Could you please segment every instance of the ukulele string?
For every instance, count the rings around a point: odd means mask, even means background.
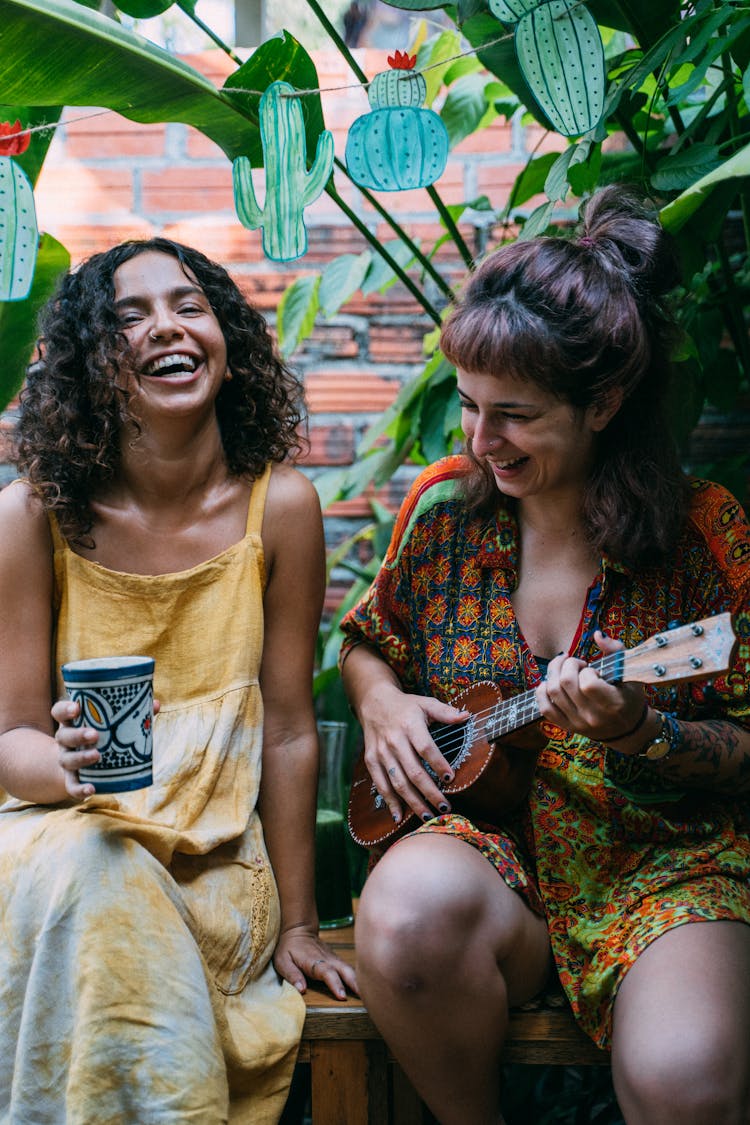
[[[498,733],[497,738],[540,717],[535,699],[535,690],[532,689],[508,699],[502,699],[491,706],[472,713],[472,718],[476,721],[481,721],[492,715],[499,726],[509,717],[512,721],[508,729]],[[459,724],[440,724],[430,729],[434,739],[441,738],[445,739],[439,749],[445,755],[461,748],[464,742],[464,729],[472,720],[471,718]],[[623,649],[617,653],[607,655],[589,665],[605,679],[621,665]]]

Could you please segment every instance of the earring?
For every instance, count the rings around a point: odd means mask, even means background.
[[[224,376],[224,381],[228,382],[232,380],[233,378],[233,373],[228,368]]]

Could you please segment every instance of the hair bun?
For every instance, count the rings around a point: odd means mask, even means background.
[[[680,281],[679,264],[673,242],[661,226],[656,208],[632,189],[618,184],[601,189],[584,204],[581,211],[581,224],[582,236],[578,238],[579,245],[594,247],[608,265],[624,274],[635,293],[640,296],[662,297]]]

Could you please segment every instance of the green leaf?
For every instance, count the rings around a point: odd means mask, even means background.
[[[590,0],[588,5],[598,23],[607,27],[632,33],[644,48],[648,48],[680,20],[681,0],[628,0],[627,4],[618,0]]]
[[[372,253],[367,250],[358,255],[348,254],[337,257],[326,266],[321,276],[318,297],[320,308],[324,315],[329,317],[335,314],[341,307],[361,286],[372,260]]]
[[[720,152],[717,146],[696,142],[685,149],[660,161],[651,178],[651,186],[658,191],[685,190],[702,177],[719,167],[722,163]]]
[[[742,374],[738,361],[736,353],[728,348],[718,348],[714,359],[704,367],[704,377],[708,401],[720,411],[729,413],[737,407],[737,396],[742,383]]]
[[[361,286],[361,291],[364,296],[376,291],[383,293],[394,284],[397,279],[396,274],[384,258],[378,254],[373,257]],[[414,256],[406,243],[398,239],[383,242],[383,246],[403,269],[407,269],[414,260]]]
[[[274,81],[285,81],[300,90],[315,91],[300,98],[304,123],[308,166],[313,164],[320,135],[325,128],[320,96],[318,92],[319,82],[315,64],[305,48],[287,32],[283,31],[260,45],[250,58],[225,81],[223,91],[231,102],[251,120],[257,123],[261,95],[244,93],[239,90],[265,91]],[[265,163],[259,133],[254,132],[249,133],[250,148],[246,153],[254,167],[261,167]]]
[[[39,311],[55,291],[58,278],[70,266],[70,256],[65,248],[49,234],[44,234],[40,240],[34,276],[29,294],[24,301],[0,302],[0,353],[2,360],[0,367],[0,409],[4,409],[18,392],[25,376],[26,368],[32,356],[37,336],[37,319]]]
[[[554,206],[554,201],[549,201],[537,207],[530,215],[526,221],[519,235],[519,240],[528,240],[544,232],[547,228]]]
[[[602,159],[601,144],[595,144],[592,148],[588,156],[584,159],[572,161],[568,175],[569,180],[573,193],[579,198],[590,192],[593,192],[598,185]]]
[[[119,10],[132,17],[138,19],[145,19],[152,18],[165,12],[172,4],[175,0],[117,0],[117,6]]]
[[[63,105],[96,106],[112,109],[133,120],[146,123],[176,121],[192,125],[214,140],[230,158],[246,153],[259,143],[257,127],[232,105],[228,97],[194,69],[108,18],[70,0],[0,0],[0,26],[2,30],[2,101],[50,108]]]
[[[719,167],[701,178],[674,200],[661,209],[660,214],[662,225],[671,232],[678,231],[709,196],[716,186],[728,180],[750,176],[750,144],[747,144]]]
[[[574,162],[585,160],[591,148],[591,143],[588,139],[569,145],[562,154],[548,154],[554,157],[543,184],[544,190],[550,200],[563,202],[568,194],[569,186],[569,169]]]
[[[487,113],[488,103],[485,93],[485,87],[489,84],[485,75],[472,73],[457,81],[450,89],[440,114],[448,133],[450,148],[454,147],[466,137],[477,130]]]
[[[320,274],[311,274],[299,278],[285,290],[278,307],[277,318],[277,330],[280,351],[284,358],[289,358],[301,341],[308,337],[312,331],[319,306],[318,293],[320,282]]]
[[[389,6],[404,10],[416,11],[429,10],[440,8],[444,6],[444,0],[414,0],[382,0]]]
[[[461,38],[456,30],[447,30],[425,43],[418,53],[418,60],[417,65],[419,69],[425,69],[424,77],[427,88],[425,103],[427,107],[431,106],[434,99],[442,86],[444,76],[448,70],[455,56],[461,53]]]
[[[551,152],[539,157],[531,158],[515,181],[510,196],[508,205],[509,209],[520,206],[534,196],[543,192],[545,188],[545,184],[552,168],[561,157],[559,153]]]

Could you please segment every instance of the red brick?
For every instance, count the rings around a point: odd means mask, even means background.
[[[87,116],[87,110],[68,110],[65,119],[65,159],[100,159],[130,157],[161,156],[164,152],[165,128],[163,124],[148,125],[131,121],[113,112],[91,110],[91,116]]]
[[[452,156],[458,156],[494,153],[506,153],[510,151],[513,143],[512,124],[504,118],[497,117],[489,126],[482,130],[471,134],[452,149]]]
[[[152,225],[140,221],[135,217],[129,216],[128,221],[121,224],[84,225],[78,226],[57,223],[44,228],[61,242],[70,253],[74,265],[92,254],[109,248],[128,239],[150,238],[159,232]]]
[[[145,170],[142,179],[142,193],[143,209],[146,214],[178,212],[182,211],[208,213],[219,210],[234,210],[231,164],[227,160],[223,166],[171,166],[155,172]]]
[[[340,413],[379,412],[384,410],[394,401],[399,389],[399,384],[376,375],[352,368],[352,370],[330,372],[308,371],[305,380],[307,401],[311,413]]]
[[[351,464],[354,456],[356,434],[353,425],[341,423],[332,426],[312,425],[309,434],[310,448],[301,460],[307,465],[342,465]]]
[[[303,360],[309,355],[326,358],[337,359],[353,359],[359,355],[359,345],[354,335],[353,328],[346,326],[338,326],[326,323],[322,323],[317,326],[295,354],[295,361]]]
[[[236,263],[250,264],[267,262],[262,250],[260,231],[251,231],[243,227],[237,219],[205,215],[199,215],[172,223],[164,224],[162,231],[164,236],[194,247],[227,267]]]
[[[424,360],[422,341],[425,333],[430,327],[426,324],[421,324],[411,327],[406,325],[388,326],[374,324],[369,327],[369,357],[373,362],[416,363]]]
[[[524,170],[525,164],[499,163],[479,165],[476,171],[478,195],[486,194],[495,208],[499,209],[506,203],[510,190],[518,176]]]
[[[129,215],[133,205],[133,177],[130,168],[110,167],[94,169],[76,162],[60,164],[45,164],[40,175],[36,188],[35,194],[40,227],[51,232],[54,222],[70,222],[71,216],[79,216],[84,220],[91,216],[111,215],[119,211]]]

